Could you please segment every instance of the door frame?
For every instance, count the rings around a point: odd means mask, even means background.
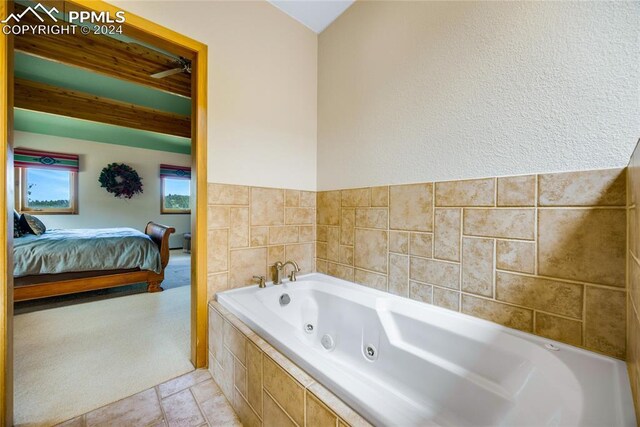
[[[207,367],[207,234],[206,230],[207,206],[207,72],[208,57],[207,45],[131,13],[125,11],[126,23],[122,24],[124,33],[134,38],[188,58],[192,61],[192,138],[192,194],[194,194],[191,221],[192,240],[191,273],[191,361],[196,368]],[[0,35],[0,189],[0,206],[5,206],[0,219],[0,241],[5,242],[0,247],[0,274],[5,284],[0,293],[0,426],[11,426],[13,422],[13,276],[12,248],[13,244],[13,211],[14,207],[13,186],[13,40],[11,36]],[[113,15],[121,9],[100,0],[64,0],[64,7],[100,12],[109,12]],[[13,2],[9,0],[0,0],[0,20],[6,18],[13,9]]]

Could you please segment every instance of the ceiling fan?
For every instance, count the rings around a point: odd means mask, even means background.
[[[183,73],[191,74],[191,61],[185,58],[181,57],[175,61],[176,66],[175,68],[159,72],[151,75],[152,78],[161,79],[176,74]]]

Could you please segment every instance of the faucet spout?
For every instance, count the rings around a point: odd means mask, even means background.
[[[291,265],[293,268],[289,276],[289,281],[294,282],[297,280],[296,273],[300,272],[301,270],[298,265],[295,261],[289,260],[290,261],[286,261],[283,265],[283,271],[286,266],[287,265]]]
[[[273,279],[273,283],[277,285],[282,284],[282,275],[287,265],[292,265],[293,269],[288,277],[292,282],[297,280],[296,273],[301,271],[298,265],[295,261],[290,261],[283,263],[279,261],[273,264],[274,272]]]

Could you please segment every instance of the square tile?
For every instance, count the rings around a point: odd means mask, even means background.
[[[413,281],[409,281],[409,298],[426,303],[433,303],[433,286],[420,283]]]
[[[162,400],[162,405],[166,418],[167,423],[169,427],[176,426],[191,426],[196,427],[206,422],[190,390],[187,389],[163,399]]]
[[[405,232],[393,231],[389,231],[389,251],[392,252],[404,254],[409,254],[409,233]]]
[[[371,206],[376,207],[389,207],[389,186],[382,186],[380,187],[371,187]]]
[[[417,256],[421,257],[430,258],[433,256],[433,234],[429,233],[410,233],[410,248],[409,253],[413,256]],[[399,252],[401,253],[407,253],[406,252]]]
[[[253,284],[253,275],[262,275],[267,276],[267,248],[261,248],[239,249],[230,251],[229,285],[233,288]]]
[[[253,187],[251,190],[251,225],[284,225],[284,191],[280,189],[266,188],[261,188]]]
[[[396,185],[390,187],[390,205],[389,216],[390,228],[396,230],[421,231],[432,231],[433,227],[433,187],[432,183],[422,184]]]
[[[539,212],[538,250],[539,274],[547,276],[624,287],[625,283],[626,213],[624,209],[544,209]]]
[[[387,246],[388,240],[387,235],[387,231],[362,229],[356,229],[355,236],[355,246],[354,248],[355,254],[354,258],[355,266],[368,270],[383,273],[387,273]]]

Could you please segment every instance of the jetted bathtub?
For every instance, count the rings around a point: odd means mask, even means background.
[[[635,426],[635,418],[626,369],[624,362],[550,340],[507,328],[469,316],[392,295],[321,274],[308,274],[291,283],[263,288],[252,286],[219,293],[216,300],[263,338],[375,425],[402,426]]]

